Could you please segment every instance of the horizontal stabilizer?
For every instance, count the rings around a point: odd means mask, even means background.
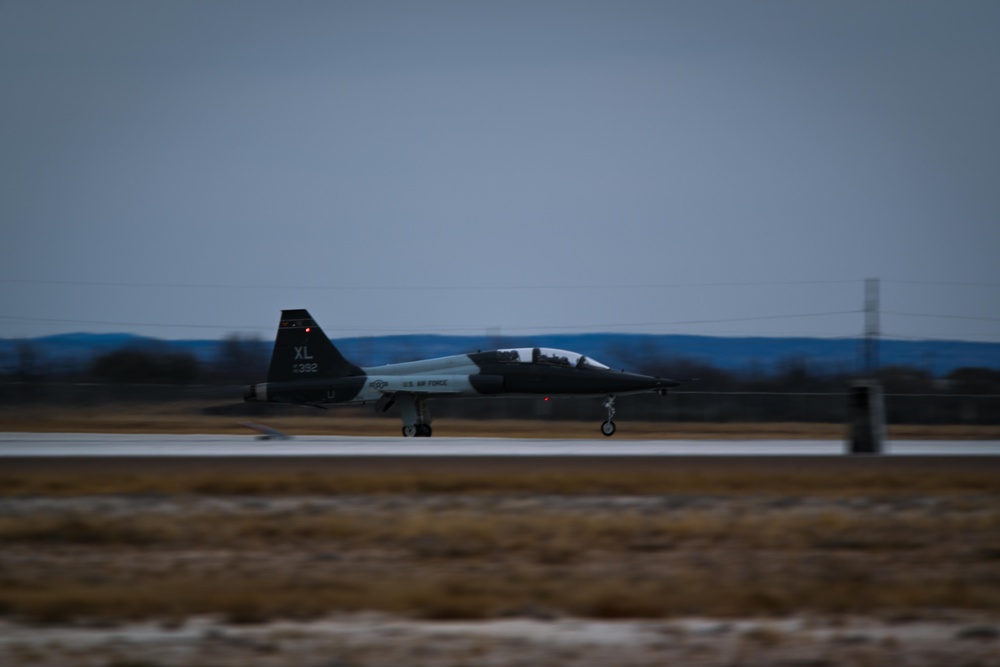
[[[292,438],[290,436],[276,429],[252,422],[240,422],[240,425],[247,427],[260,433],[259,440],[288,440]]]

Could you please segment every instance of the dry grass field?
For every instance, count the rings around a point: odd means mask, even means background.
[[[997,665],[1000,614],[1000,461],[988,458],[587,458],[391,458],[387,459],[8,459],[0,470],[0,665],[389,665],[808,664]]]

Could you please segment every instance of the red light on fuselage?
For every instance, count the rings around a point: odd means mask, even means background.
[[[544,399],[545,401],[549,401],[549,397],[547,395]]]
[[[311,331],[311,327],[306,327],[305,332],[308,333]]]

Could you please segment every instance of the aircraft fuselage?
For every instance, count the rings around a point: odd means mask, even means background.
[[[540,347],[502,349],[373,367],[360,367],[346,360],[305,310],[285,310],[282,314],[266,382],[245,387],[244,397],[247,402],[287,403],[320,407],[331,404],[375,403],[383,412],[398,402],[402,413],[404,435],[430,436],[430,415],[425,402],[433,398],[509,396],[604,396],[609,418],[601,426],[605,436],[615,432],[613,403],[617,395],[651,392],[663,393],[678,383],[668,379],[614,370],[579,353]]]
[[[526,363],[497,361],[496,356],[507,351],[492,351],[374,367],[363,367],[360,375],[336,378],[304,377],[300,380],[256,384],[247,388],[245,400],[315,405],[374,402],[389,394],[420,394],[428,397],[533,396],[546,395],[601,396],[650,392],[675,386],[675,382],[661,378],[607,369],[548,366]]]

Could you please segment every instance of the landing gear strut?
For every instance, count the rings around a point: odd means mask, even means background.
[[[609,395],[604,402],[604,406],[608,411],[608,419],[601,424],[601,431],[604,436],[611,437],[616,431],[616,426],[613,420],[612,420],[615,413],[614,403],[615,399],[615,395]]]

